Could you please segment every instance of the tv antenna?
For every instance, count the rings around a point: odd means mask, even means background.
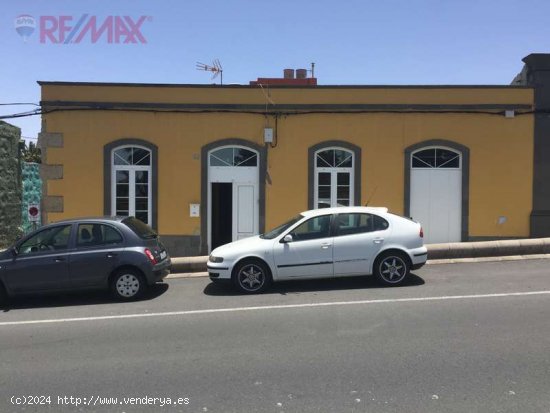
[[[315,64],[313,61],[311,64],[311,68],[312,69],[308,70],[311,74],[311,77],[314,78],[315,76],[314,69],[315,71]]]
[[[223,85],[223,69],[219,59],[215,59],[214,61],[213,59],[212,65],[210,65],[199,62],[196,63],[196,69],[198,70],[209,71],[213,73],[211,80],[215,79],[219,74],[220,78],[220,85]]]

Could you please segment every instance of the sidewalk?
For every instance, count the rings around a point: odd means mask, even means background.
[[[523,257],[550,254],[550,238],[539,238],[535,239],[523,239],[491,241],[435,244],[427,244],[429,262],[437,263],[442,260],[473,259],[491,257],[513,257],[513,259],[522,259]],[[206,264],[209,256],[197,256],[193,257],[172,257],[172,273],[202,273],[207,271]]]

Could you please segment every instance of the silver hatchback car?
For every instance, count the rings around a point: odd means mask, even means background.
[[[6,250],[0,253],[0,303],[13,295],[33,293],[58,292],[70,290],[103,289],[109,288],[116,298],[122,300],[132,300],[142,295],[148,287],[168,275],[171,267],[171,259],[155,231],[143,222],[133,217],[104,217],[75,219],[57,222],[44,226],[28,235]]]
[[[226,244],[213,250],[207,264],[210,279],[214,282],[232,282],[236,288],[245,293],[258,293],[267,289],[271,283],[281,280],[331,278],[374,274],[382,284],[392,286],[403,284],[411,271],[422,267],[427,259],[427,249],[423,243],[423,231],[420,223],[388,212],[388,208],[360,207],[338,207],[305,211],[278,227],[267,233]]]

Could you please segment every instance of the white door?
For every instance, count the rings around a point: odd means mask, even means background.
[[[389,235],[389,223],[381,217],[370,214],[358,213],[352,214],[339,214],[336,218],[336,231],[333,244],[334,272],[335,275],[350,275],[369,274],[372,266],[372,262],[383,246]]]
[[[413,219],[421,223],[424,228],[424,243],[436,243],[457,242],[461,241],[461,229],[462,179],[461,158],[460,154],[447,148],[427,148],[413,153],[411,162],[410,185],[410,214]]]
[[[212,224],[212,183],[232,183],[231,198],[226,198],[227,205],[221,205],[221,208],[231,209],[231,240],[233,241],[259,234],[259,158],[257,153],[247,148],[232,146],[219,148],[209,152],[208,183],[208,239],[209,251],[212,250],[212,231],[216,230]]]
[[[233,183],[233,222],[237,224],[233,226],[233,240],[236,240],[249,237],[257,234],[257,212],[258,207],[257,196],[257,184],[249,183]]]
[[[330,235],[330,227],[331,215],[325,215],[310,219],[301,224],[290,232],[293,238],[292,242],[283,243],[275,241],[273,249],[274,259],[277,269],[277,279],[298,278],[324,278],[333,276],[333,239]]]

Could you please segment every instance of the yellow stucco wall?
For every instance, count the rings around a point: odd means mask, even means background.
[[[529,236],[529,216],[532,204],[533,144],[533,115],[524,115],[509,119],[502,116],[479,114],[414,114],[394,113],[334,114],[318,113],[278,118],[278,146],[268,149],[268,172],[272,184],[266,184],[266,228],[272,227],[299,211],[307,209],[308,179],[308,147],[326,140],[342,140],[362,147],[362,203],[371,198],[370,204],[384,206],[397,213],[403,213],[404,185],[404,149],[412,144],[431,139],[445,139],[470,147],[470,197],[469,236]],[[103,214],[103,146],[122,137],[144,139],[158,146],[158,229],[161,234],[196,235],[200,233],[200,218],[189,218],[189,203],[201,203],[201,146],[225,138],[242,138],[262,145],[265,117],[253,114],[215,113],[202,114],[107,111],[54,112],[45,116],[45,131],[63,133],[64,148],[48,148],[48,164],[63,164],[64,179],[48,181],[48,195],[63,195],[64,213],[49,213],[48,220]],[[490,88],[444,89],[344,89],[272,89],[269,93],[274,103],[404,103],[427,104],[533,104],[532,89],[494,89]],[[43,89],[42,100],[187,103],[265,103],[265,98],[258,89],[240,88],[216,89],[206,88],[102,87],[45,85]],[[498,216],[507,216],[505,224],[497,224]],[[271,116],[268,123],[273,127],[275,122]]]

